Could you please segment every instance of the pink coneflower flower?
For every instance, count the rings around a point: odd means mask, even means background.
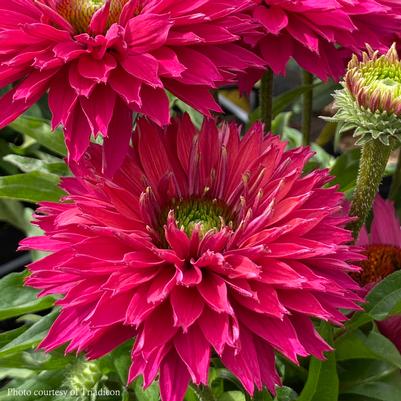
[[[396,271],[401,269],[401,227],[392,202],[384,199],[377,195],[373,209],[373,218],[369,236],[366,226],[364,226],[358,239],[357,244],[365,248],[368,259],[362,262],[363,270],[354,277],[363,285],[370,289],[384,278]],[[401,352],[401,315],[397,315],[389,318],[383,321],[378,322],[379,330],[394,343]]]
[[[209,90],[231,81],[238,72],[264,62],[237,43],[240,35],[253,29],[253,23],[242,11],[253,4],[253,0],[207,0],[191,2],[170,0],[109,0],[105,1],[83,0],[9,0],[0,2],[0,88],[15,82],[16,86],[0,99],[0,127],[5,126],[31,106],[48,91],[53,127],[63,124],[65,131],[67,145],[71,159],[77,161],[88,147],[91,133],[105,137],[105,167],[111,175],[123,160],[131,138],[133,113],[142,113],[161,125],[169,123],[169,104],[166,89],[204,114],[220,110]]]
[[[145,387],[159,374],[162,401],[181,401],[190,380],[197,384],[207,384],[211,356],[214,352],[239,379],[250,394],[264,385],[272,391],[280,381],[275,369],[274,350],[297,364],[297,357],[313,355],[321,359],[330,348],[315,331],[311,317],[341,324],[346,318],[338,309],[357,309],[355,291],[360,287],[347,274],[358,269],[351,263],[362,259],[361,255],[350,248],[351,233],[343,227],[349,220],[342,210],[343,195],[334,187],[326,188],[330,178],[326,170],[303,175],[302,170],[312,153],[306,147],[285,152],[285,144],[276,136],[263,137],[263,126],[257,123],[241,140],[240,127],[224,125],[220,128],[209,120],[198,133],[187,116],[164,130],[143,119],[139,120],[134,137],[134,143],[121,168],[111,181],[101,173],[101,147],[92,144],[88,155],[78,164],[71,165],[75,178],[64,178],[62,187],[68,194],[61,203],[42,203],[38,211],[38,224],[45,232],[44,236],[24,240],[21,248],[47,250],[51,255],[30,265],[31,275],[26,283],[42,290],[42,294],[63,294],[63,299],[57,302],[63,310],[40,347],[48,351],[68,342],[67,352],[85,352],[89,358],[98,358],[128,339],[135,337],[129,381],[143,374]]]
[[[329,0],[325,1],[307,0],[260,0],[258,5],[253,9],[253,16],[260,24],[264,33],[259,41],[254,35],[247,40],[254,44],[257,43],[260,53],[274,73],[285,73],[286,66],[290,58],[295,59],[300,66],[324,80],[332,78],[337,81],[344,73],[347,60],[351,52],[359,52],[365,48],[367,42],[376,49],[386,49],[391,43],[390,35],[400,31],[398,16],[392,15],[391,8],[373,0]],[[255,77],[260,76],[260,71]]]

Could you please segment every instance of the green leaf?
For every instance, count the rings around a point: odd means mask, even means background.
[[[311,149],[311,150],[315,152],[315,154],[313,158],[312,157],[312,161],[317,163],[319,168],[327,168],[333,164],[334,160],[333,156],[326,152],[323,148],[316,144],[312,144]]]
[[[47,309],[53,306],[54,300],[52,297],[47,297],[38,299],[37,297],[38,291],[32,288],[23,286],[25,274],[23,273],[13,273],[6,276],[0,280],[0,320],[6,319],[24,314],[30,313]]]
[[[22,172],[27,173],[38,171],[47,174],[67,175],[68,171],[68,166],[61,160],[51,162],[47,162],[43,160],[13,154],[9,154],[2,159],[18,167]]]
[[[58,311],[54,311],[44,317],[23,333],[22,334],[0,349],[0,359],[10,356],[25,350],[32,349],[40,343],[47,333],[50,327],[54,321],[58,314]]]
[[[31,172],[31,173],[0,177],[0,198],[11,199],[31,202],[36,203],[42,201],[58,201],[65,193],[58,187],[59,181],[59,177],[55,175],[38,172]]]
[[[298,396],[296,392],[291,388],[284,386],[277,389],[277,394],[274,400],[275,401],[294,401],[296,400]]]
[[[126,390],[128,389],[123,389],[123,392],[121,401],[130,401],[130,396],[128,391]]]
[[[156,383],[152,383],[146,390],[143,390],[143,382],[142,378],[140,378],[134,382],[134,392],[136,397],[138,401],[158,401],[159,399],[159,389],[157,384]]]
[[[169,96],[170,105],[170,109],[176,107],[182,111],[184,113],[188,113],[191,119],[193,124],[199,129],[200,129],[203,123],[204,117],[203,115],[193,108],[186,103],[176,97],[172,94],[168,92],[167,91],[168,98]]]
[[[65,400],[68,395],[68,390],[61,388],[65,378],[65,372],[62,370],[58,371],[45,371],[33,377],[23,381],[20,386],[17,387],[12,384],[0,392],[0,401],[40,401],[38,400],[46,401]],[[54,396],[50,395],[43,397],[45,390],[56,392],[57,391],[64,393],[59,395],[54,394]]]
[[[265,389],[263,391],[259,391],[255,392],[253,399],[253,401],[273,401],[273,398],[269,392]]]
[[[323,84],[320,82],[313,85],[303,85],[293,89],[289,90],[274,98],[273,103],[272,113],[274,117],[285,110],[288,106],[305,93]]]
[[[335,351],[337,361],[341,361],[353,359],[377,359],[377,355],[373,351],[367,347],[366,342],[366,336],[359,330],[357,330],[346,334],[340,337],[336,343]]]
[[[60,352],[53,354],[49,354],[44,352],[32,351],[27,352],[19,352],[11,355],[7,357],[0,358],[0,364],[2,368],[19,369],[25,369],[34,371],[53,370],[58,370],[64,368],[72,362],[72,356],[66,357]]]
[[[388,276],[373,288],[367,297],[367,302],[365,309],[374,320],[380,321],[385,319],[399,310],[401,303],[401,271],[396,271],[396,272]]]
[[[39,144],[52,151],[62,156],[66,156],[67,152],[65,147],[63,134],[61,130],[55,130],[53,133],[48,122],[40,118],[25,115],[20,117],[10,124],[13,129],[19,133],[27,135],[36,140]]]
[[[119,376],[121,382],[124,386],[127,382],[129,369],[131,365],[131,349],[133,344],[132,341],[128,341],[128,342],[119,347],[112,352],[110,356],[112,360],[114,369]]]
[[[336,345],[336,354],[337,360],[364,359],[373,359],[386,361],[401,369],[401,356],[399,352],[392,342],[378,332],[373,330],[366,336],[362,331],[358,330],[358,331],[347,334],[340,338]]]
[[[332,183],[340,186],[340,191],[345,192],[352,190],[355,186],[359,169],[359,163],[361,152],[359,148],[355,148],[342,154],[341,156],[337,158],[335,163],[331,170],[331,174],[335,177]]]
[[[282,135],[284,131],[284,129],[289,127],[290,121],[292,116],[292,112],[284,112],[279,114],[273,119],[272,123],[272,127],[271,131],[276,134],[278,135]]]
[[[230,391],[223,393],[222,396],[221,396],[218,401],[246,401],[245,395],[242,392],[238,391]]]
[[[24,207],[20,202],[8,199],[0,199],[0,220],[8,223],[12,225],[25,233],[29,228],[29,222],[25,219],[24,214]]]
[[[28,327],[24,326],[19,327],[19,328],[1,333],[0,334],[0,348],[4,346],[20,335],[25,331],[28,329],[26,328]]]
[[[353,388],[363,383],[372,383],[385,381],[397,371],[399,375],[399,368],[389,363],[382,360],[358,359],[354,360],[343,361],[339,370],[340,388],[341,393],[348,393],[349,389]]]
[[[339,382],[336,365],[335,352],[327,353],[327,361],[321,361],[313,357],[311,359],[309,370],[308,378],[304,388],[298,398],[298,401],[338,401],[339,386]],[[324,322],[321,327],[321,335],[331,343],[332,343],[332,328]]]
[[[346,392],[346,394],[354,394],[358,395],[372,398],[377,400],[386,401],[395,401],[401,400],[401,383],[400,372],[398,371],[390,375],[385,380],[373,382],[364,382],[350,388]]]
[[[371,350],[376,354],[378,358],[389,362],[401,369],[401,354],[393,343],[383,335],[376,331],[372,331],[368,336],[366,342],[367,347]]]

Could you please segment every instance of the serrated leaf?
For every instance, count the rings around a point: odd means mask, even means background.
[[[35,203],[43,201],[58,201],[65,193],[58,187],[59,181],[59,177],[53,174],[49,174],[38,172],[32,172],[30,173],[0,177],[0,198],[11,199],[31,202]]]

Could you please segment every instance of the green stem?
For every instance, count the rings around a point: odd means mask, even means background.
[[[303,96],[303,115],[302,124],[303,144],[307,146],[311,143],[311,128],[312,124],[313,102],[313,90],[312,86],[313,84],[314,78],[312,74],[304,70],[303,75],[303,82],[305,86],[311,86],[310,90],[306,91]]]
[[[397,194],[398,194],[401,187],[401,148],[400,151],[397,164],[395,173],[394,174],[392,179],[392,183],[389,196],[392,200],[396,200]]]
[[[349,228],[352,230],[355,239],[357,238],[360,230],[365,222],[373,204],[374,199],[385,172],[386,167],[393,146],[387,146],[378,140],[372,140],[363,146],[358,176],[351,209],[351,215],[358,217],[358,220],[350,224]]]
[[[190,385],[190,386],[192,390],[195,394],[199,401],[216,401],[216,400],[211,390],[208,386],[197,386],[193,384]]]
[[[272,116],[273,98],[273,90],[274,76],[273,71],[269,68],[265,73],[261,81],[260,96],[261,118],[265,126],[265,132],[269,132],[271,131],[273,115]]]

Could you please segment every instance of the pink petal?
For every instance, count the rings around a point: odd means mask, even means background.
[[[175,348],[178,354],[186,365],[191,376],[193,382],[197,384],[208,384],[208,372],[210,360],[210,346],[204,337],[198,326],[194,325],[189,329],[187,333],[183,333],[177,336],[174,342]]]
[[[175,351],[171,351],[164,359],[161,364],[159,381],[160,385],[161,399],[163,401],[183,401],[190,379],[190,377],[187,368]]]
[[[188,328],[197,320],[202,313],[204,304],[201,298],[195,289],[191,289],[183,287],[176,287],[172,292],[170,296],[170,301],[172,306],[173,312],[174,322],[175,326],[182,327],[184,333],[187,332]]]

